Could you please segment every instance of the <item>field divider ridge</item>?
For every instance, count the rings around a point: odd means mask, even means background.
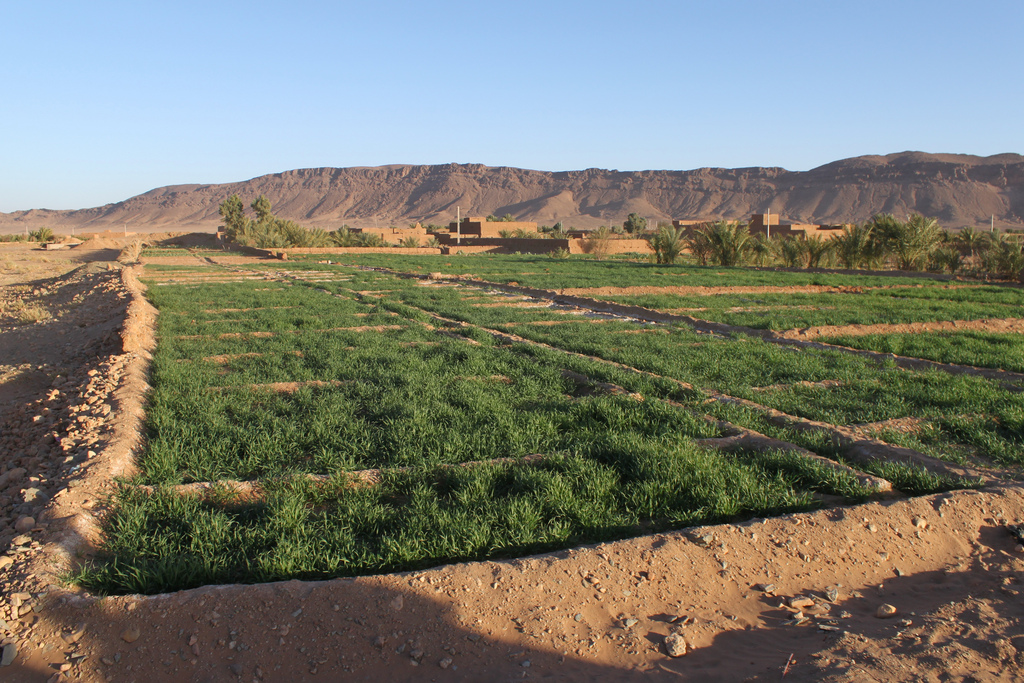
[[[1024,318],[980,318],[982,319],[881,324],[826,325],[788,329],[776,333],[780,337],[793,340],[809,340],[823,337],[844,336],[861,336],[896,333],[947,332],[963,332],[967,331],[1003,333],[1024,333]]]
[[[385,474],[414,472],[434,468],[440,471],[506,464],[520,465],[533,465],[541,463],[553,457],[545,454],[530,454],[520,457],[507,457],[476,461],[419,466],[406,466],[348,471],[333,475],[307,473],[286,477],[246,480],[217,480],[174,485],[165,487],[141,484],[131,487],[152,495],[163,488],[172,494],[184,496],[196,496],[206,499],[216,499],[225,494],[245,498],[246,502],[258,502],[266,497],[264,486],[269,482],[305,481],[324,487],[335,481],[341,489],[375,486],[382,483]]]

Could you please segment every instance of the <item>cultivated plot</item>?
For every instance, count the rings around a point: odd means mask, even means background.
[[[788,347],[745,335],[699,333],[684,322],[658,323],[447,278],[419,277],[311,262],[214,265],[214,255],[189,264],[150,265],[146,272],[151,298],[160,311],[145,448],[136,477],[120,485],[108,523],[105,553],[80,579],[98,591],[155,592],[211,583],[339,576],[419,567],[456,560],[511,556],[688,525],[763,516],[890,495],[908,495],[981,484],[978,476],[1007,476],[985,465],[1019,466],[1024,402],[1016,388],[984,377],[906,370],[842,350]],[[559,274],[537,273],[537,287],[550,276],[610,288],[622,264],[572,262]],[[504,283],[522,279],[533,263],[507,257],[464,262]],[[1012,306],[995,287],[982,292],[992,306]],[[654,282],[681,275],[647,269],[638,276]],[[765,278],[766,274],[735,271],[736,277]]]

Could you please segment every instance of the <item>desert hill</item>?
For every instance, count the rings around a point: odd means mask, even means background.
[[[629,171],[595,169],[555,172],[466,164],[299,169],[234,183],[167,186],[103,207],[70,211],[32,210],[0,214],[0,232],[12,232],[46,225],[59,231],[119,229],[127,222],[129,230],[212,230],[219,222],[218,203],[235,192],[247,202],[262,193],[269,197],[277,215],[308,225],[334,229],[339,226],[402,225],[414,222],[446,223],[453,219],[457,205],[464,215],[513,213],[518,219],[583,227],[619,223],[633,210],[653,220],[677,218],[741,218],[766,209],[796,222],[835,223],[865,220],[878,211],[902,216],[914,211],[938,218],[945,227],[987,226],[993,214],[999,228],[1024,228],[1024,157],[1013,153],[987,157],[906,152],[884,156],[863,156],[833,162],[805,172],[794,172],[779,168],[761,168]]]

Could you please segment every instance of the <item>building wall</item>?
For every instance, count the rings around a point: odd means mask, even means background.
[[[609,238],[603,251],[604,254],[621,254],[630,253],[653,254],[654,252],[649,242],[644,239],[613,239]],[[570,239],[569,252],[575,254],[589,253],[584,248],[585,239]]]
[[[500,238],[500,232],[508,231],[524,230],[528,232],[537,232],[537,222],[495,222],[487,221],[485,217],[467,217],[462,220],[461,229],[456,222],[449,223],[449,232],[454,236],[457,232],[465,236],[474,236]]]

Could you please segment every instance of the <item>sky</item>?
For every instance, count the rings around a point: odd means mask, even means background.
[[[912,150],[983,155],[1024,151],[1024,53],[1020,43],[1024,6],[1020,0],[995,0],[978,4],[947,0],[735,0],[618,2],[586,0],[316,2],[312,1],[160,2],[0,2],[0,211],[86,208],[122,200],[166,184],[233,182],[296,168],[465,163],[559,171],[596,167],[624,170],[767,166],[803,171],[841,158]]]

